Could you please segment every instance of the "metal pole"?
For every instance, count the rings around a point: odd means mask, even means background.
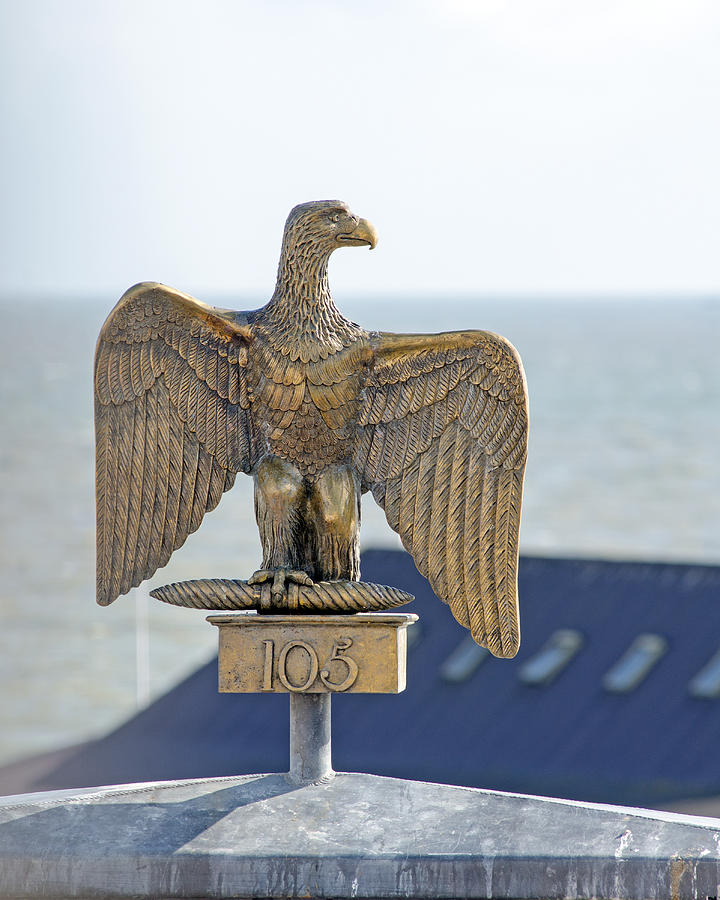
[[[331,695],[327,693],[290,693],[290,766],[289,779],[297,785],[329,780],[333,775],[331,756]]]

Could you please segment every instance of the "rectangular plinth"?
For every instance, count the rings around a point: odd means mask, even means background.
[[[210,616],[207,620],[219,628],[219,692],[372,693],[399,693],[406,688],[407,627],[418,619],[412,614],[362,613],[348,615],[260,615],[253,612],[242,612],[237,614]]]

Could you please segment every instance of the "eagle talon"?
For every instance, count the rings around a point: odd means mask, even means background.
[[[307,573],[301,570],[294,570],[287,567],[280,567],[271,569],[261,569],[255,572],[248,580],[248,584],[263,584],[272,581],[271,594],[273,601],[280,602],[287,598],[288,583],[293,583],[304,586],[311,586],[314,582]]]
[[[253,575],[248,578],[247,583],[252,585],[257,584],[262,584],[273,579],[275,575],[275,570],[265,569],[261,569],[256,571]]]

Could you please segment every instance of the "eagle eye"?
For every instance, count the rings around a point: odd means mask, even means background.
[[[338,223],[340,221],[341,215],[339,212],[330,216],[330,220],[334,223]]]

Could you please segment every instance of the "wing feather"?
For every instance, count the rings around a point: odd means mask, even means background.
[[[480,564],[480,592],[485,622],[485,632],[484,637],[488,644],[488,648],[496,655],[500,655],[501,643],[499,624],[499,611],[496,602],[490,603],[485,601],[493,595],[495,580],[495,522],[498,480],[498,470],[487,465],[486,461],[482,495],[480,501],[479,542]]]
[[[483,448],[474,441],[470,449],[467,468],[471,487],[465,494],[465,517],[463,539],[463,570],[465,589],[465,595],[467,599],[466,626],[470,628],[473,635],[485,635],[487,631],[485,620],[480,571],[481,565],[480,521],[481,517],[481,504],[477,502],[477,497],[483,495],[485,488],[484,478],[486,457]]]
[[[195,424],[195,429],[199,440],[202,445],[214,444],[214,428],[215,420],[214,409],[209,415],[208,406],[210,392],[205,383],[198,378],[197,407],[194,418]]]
[[[159,368],[156,372],[153,362],[153,356],[151,347],[147,342],[140,345],[140,373],[144,390],[147,391],[153,386],[154,382],[159,374]]]
[[[140,571],[149,571],[152,567],[151,559],[153,559],[151,548],[157,548],[156,567],[166,564],[160,561],[164,537],[168,499],[168,487],[171,476],[169,396],[168,390],[162,381],[158,381],[150,393],[155,405],[153,412],[156,424],[157,440],[157,453],[153,468],[156,476],[155,503],[153,509],[147,561]],[[100,530],[98,536],[98,544],[102,543]]]
[[[128,492],[128,514],[125,529],[125,547],[123,557],[123,570],[121,584],[121,591],[128,590],[132,580],[132,568],[136,553],[141,514],[143,475],[145,455],[145,398],[142,394],[127,410],[132,414],[132,441],[129,461],[130,465]]]
[[[111,405],[103,418],[96,418],[96,481],[97,529],[99,534],[112,536],[114,529],[115,499],[109,488],[117,481],[118,457],[119,447],[117,421],[119,410]],[[98,541],[97,550],[96,588],[98,597],[110,595],[111,588],[113,540]]]
[[[188,366],[187,377],[187,389],[184,394],[186,409],[186,414],[183,418],[190,431],[197,434],[198,430],[197,420],[198,412],[199,387],[201,383],[197,377],[193,377],[193,374]]]
[[[215,393],[213,397],[212,410],[208,407],[208,419],[214,414],[215,418],[214,426],[215,456],[217,463],[227,470],[230,466],[229,461],[229,444],[227,434],[229,424],[226,405],[220,396]]]
[[[387,482],[384,501],[384,507],[388,522],[395,531],[399,531],[399,516],[401,492],[401,479],[393,478]]]
[[[406,467],[402,475],[399,515],[399,531],[406,536],[407,541],[412,545],[413,541],[415,502],[415,497],[417,493],[417,482],[420,466],[420,458],[416,457],[410,465]]]
[[[194,494],[188,530],[191,534],[198,529],[207,509],[213,463],[212,457],[206,453],[199,454],[195,470]]]
[[[169,451],[169,478],[166,486],[167,498],[163,528],[163,538],[160,555],[160,567],[166,564],[175,548],[175,538],[180,514],[181,500],[181,492],[183,485],[183,468],[185,436],[185,430],[181,421],[175,416],[172,406],[168,403]]]
[[[104,325],[97,345],[95,369],[97,537],[97,598],[103,606],[153,574],[200,524],[205,513],[216,506],[224,490],[231,488],[237,471],[249,471],[254,463],[246,382],[247,344],[253,337],[241,314],[224,313],[160,284],[145,284],[132,288],[120,300]]]
[[[112,402],[118,404],[122,403],[124,399],[124,393],[122,387],[120,369],[121,362],[119,353],[114,353],[110,352],[107,357],[108,374],[107,383],[104,389],[110,396]]]
[[[151,541],[153,518],[155,514],[158,464],[158,435],[157,406],[156,397],[149,391],[145,398],[145,440],[142,479],[142,497],[140,506],[141,512],[137,539],[136,562],[139,568],[143,569],[147,566]],[[149,460],[156,460],[152,464]]]
[[[202,373],[198,372],[199,377],[203,379],[207,385],[210,391],[217,393],[219,360],[217,353],[207,350],[204,355],[204,363]]]
[[[173,550],[177,549],[184,540],[185,535],[192,533],[191,527],[193,508],[195,500],[195,491],[196,481],[201,462],[199,450],[199,442],[194,434],[188,432],[186,427],[183,434],[182,479],[179,493],[181,500],[179,506],[174,545]]]
[[[434,488],[438,448],[438,444],[433,444],[421,455],[416,490],[414,500],[412,553],[418,567],[424,573],[428,572],[428,561],[430,542],[430,534],[432,499]]]
[[[465,429],[456,424],[454,446],[454,452],[451,471],[445,532],[447,536],[446,540],[447,578],[449,584],[455,586],[455,590],[449,593],[451,608],[457,619],[459,609],[462,605],[457,598],[465,594],[463,563],[464,559],[463,546],[463,536],[465,528],[465,482],[468,478],[467,461],[470,447],[471,437]]]
[[[119,489],[115,494],[115,502],[112,538],[113,542],[112,553],[112,575],[111,586],[113,590],[119,593],[121,589],[124,566],[124,558],[126,527],[129,515],[131,458],[133,431],[133,407],[129,404],[123,404],[115,409],[115,422],[117,430],[115,436],[118,446],[118,454],[116,474]]]
[[[488,332],[457,332],[437,335],[375,335],[373,362],[360,411],[355,461],[363,482],[383,508],[389,521],[440,598],[447,602],[458,621],[470,629],[475,640],[499,656],[514,656],[520,643],[517,601],[517,566],[518,536],[528,428],[527,394],[521,362],[514,348],[502,338]]]
[[[447,516],[456,432],[456,423],[452,423],[440,434],[438,444],[438,454],[435,473],[435,487],[432,499],[430,533],[430,544],[432,551],[429,561],[429,578],[434,590],[441,596],[449,597],[446,566],[447,560],[445,551],[447,535]]]
[[[225,480],[226,470],[219,466],[216,460],[212,461],[212,474],[208,494],[208,498],[207,509],[214,509],[218,504],[225,489]]]
[[[518,556],[517,531],[512,524],[519,518],[522,482],[515,470],[503,468],[499,470],[499,489],[496,516],[495,592],[499,611],[500,635],[504,652],[519,644],[519,630],[515,608],[509,601],[512,591],[512,587],[517,582],[517,560]]]

